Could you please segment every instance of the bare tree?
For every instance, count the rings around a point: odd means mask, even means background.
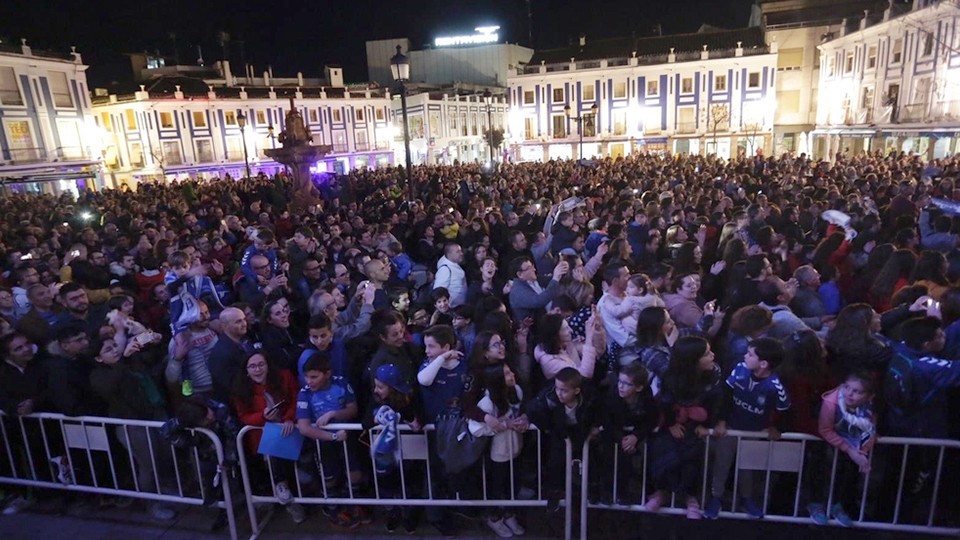
[[[712,103],[707,111],[706,126],[707,132],[711,134],[714,146],[714,152],[716,153],[717,149],[718,133],[729,130],[730,114],[729,105],[725,103]]]

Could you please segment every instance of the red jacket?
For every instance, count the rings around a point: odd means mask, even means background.
[[[241,423],[245,425],[258,426],[265,426],[266,420],[263,413],[268,406],[265,394],[266,386],[262,384],[254,384],[252,400],[249,407],[245,405],[243,401],[236,397],[233,398],[233,406]],[[282,414],[282,421],[295,421],[296,404],[299,388],[296,379],[286,370],[280,370],[280,379],[283,395],[272,395],[274,404],[282,400],[287,400],[281,408]],[[258,429],[248,435],[244,439],[248,454],[256,454],[262,434]]]

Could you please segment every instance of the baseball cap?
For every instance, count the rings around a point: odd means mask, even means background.
[[[396,390],[403,393],[407,393],[411,392],[411,386],[405,379],[400,369],[394,364],[385,364],[378,367],[375,376],[376,379]]]

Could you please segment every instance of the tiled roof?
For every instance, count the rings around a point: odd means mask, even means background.
[[[704,45],[708,45],[708,50],[724,50],[737,48],[737,42],[741,42],[743,48],[766,47],[763,33],[760,28],[742,28],[744,29],[708,31],[676,35],[632,38],[619,38],[592,40],[588,37],[584,46],[577,44],[564,48],[536,51],[530,61],[530,66],[543,62],[549,64],[569,62],[571,57],[577,60],[595,60],[615,58],[630,58],[635,51],[638,56],[666,54],[672,47],[676,53],[701,51]]]

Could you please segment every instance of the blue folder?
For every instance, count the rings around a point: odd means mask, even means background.
[[[259,454],[290,460],[298,460],[304,440],[304,438],[296,428],[286,437],[282,437],[282,424],[276,423],[268,423],[264,425],[262,436],[258,450]]]

